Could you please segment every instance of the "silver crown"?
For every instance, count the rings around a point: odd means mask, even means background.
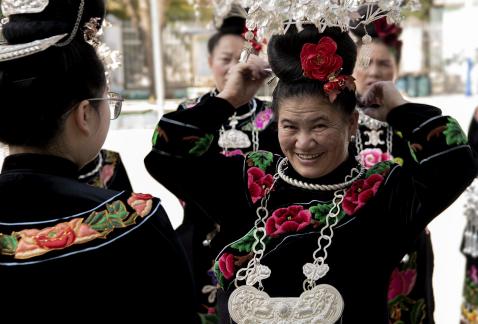
[[[2,0],[1,7],[2,12],[5,17],[16,14],[34,13],[38,13],[43,11],[49,3],[49,0]]]

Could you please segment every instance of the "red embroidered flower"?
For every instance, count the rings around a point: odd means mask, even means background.
[[[100,182],[105,188],[108,182],[112,177],[114,173],[114,165],[110,164],[106,164],[101,168],[100,175]]]
[[[354,182],[350,188],[346,192],[344,199],[342,203],[342,208],[346,214],[351,215],[364,206],[368,200],[372,198],[376,193],[379,187],[384,179],[382,175],[378,174],[374,174],[369,177],[365,179],[361,179]]]
[[[269,189],[272,185],[273,181],[273,177],[269,174],[265,174],[263,170],[257,167],[252,167],[247,170],[248,178],[248,187],[253,203],[255,203],[265,195],[265,189]]]
[[[386,17],[383,17],[373,22],[375,30],[379,39],[385,44],[396,49],[398,51],[401,49],[402,43],[399,39],[399,37],[402,31],[402,28],[395,24],[388,24]]]
[[[293,205],[286,208],[280,208],[274,211],[271,217],[268,218],[266,222],[266,232],[268,236],[275,237],[285,233],[297,232],[303,229],[308,226],[311,222],[311,214],[309,210],[304,210],[303,206],[297,205]]]
[[[69,225],[69,223],[60,223],[53,227],[46,228],[42,230],[36,235],[35,240],[37,245],[42,248],[49,249],[59,249],[64,248],[73,244],[76,238],[75,232]]]
[[[234,256],[229,253],[225,253],[220,257],[219,262],[219,268],[223,275],[225,279],[229,280],[233,278],[235,273]]]
[[[403,271],[399,271],[396,267],[392,273],[388,291],[388,302],[400,295],[407,296],[411,292],[415,285],[416,279],[416,269],[410,269]]]
[[[153,196],[149,194],[133,193],[132,193],[131,197],[127,200],[128,204],[134,209],[139,216],[143,217],[147,215],[150,211],[152,207],[152,200]]]
[[[343,62],[342,57],[336,54],[337,46],[336,42],[331,37],[322,37],[318,43],[318,44],[307,43],[303,45],[300,56],[303,73],[305,77],[322,81],[328,80],[329,76],[337,73],[342,68]]]

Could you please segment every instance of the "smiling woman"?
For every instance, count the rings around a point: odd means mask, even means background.
[[[270,65],[279,82],[273,93],[273,106],[278,119],[278,140],[285,158],[264,150],[228,158],[207,150],[202,154],[196,154],[198,147],[207,148],[219,126],[210,120],[198,119],[192,110],[160,120],[153,149],[144,161],[148,171],[178,197],[187,197],[214,219],[221,226],[210,246],[218,253],[213,269],[218,286],[220,323],[295,323],[300,322],[323,323],[389,323],[387,296],[390,278],[407,248],[430,221],[454,201],[472,180],[477,170],[472,152],[455,120],[441,115],[440,109],[406,102],[391,82],[377,82],[361,98],[366,105],[376,105],[377,109],[366,111],[374,117],[398,127],[405,139],[411,143],[416,164],[402,166],[389,161],[378,164],[368,170],[355,159],[354,146],[349,143],[357,128],[358,118],[352,73],[355,65],[356,48],[349,35],[337,29],[326,29],[321,33],[313,26],[305,24],[300,32],[291,26],[286,34],[272,37],[268,46]],[[267,65],[252,55],[247,62],[237,64],[231,71],[223,90],[216,97],[213,105],[203,107],[223,116],[231,116],[257,89],[268,75],[263,72]],[[451,170],[448,166],[459,161],[462,168]],[[400,298],[396,291],[388,296]]]

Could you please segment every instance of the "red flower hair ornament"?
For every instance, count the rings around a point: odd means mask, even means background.
[[[306,78],[322,81],[328,81],[324,84],[323,88],[325,92],[329,97],[330,103],[334,102],[338,94],[346,88],[353,91],[355,90],[354,77],[347,75],[340,75],[343,64],[343,60],[341,56],[336,54],[337,48],[337,43],[331,38],[326,36],[321,38],[317,44],[307,43],[303,45],[300,55],[303,74]]]

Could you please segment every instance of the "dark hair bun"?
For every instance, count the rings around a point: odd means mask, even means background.
[[[13,15],[9,17],[9,22],[3,26],[3,32],[6,39],[10,44],[17,44],[24,43],[65,33],[69,36],[73,30],[78,16],[81,0],[49,0],[49,4],[42,12],[33,14],[25,14]],[[93,17],[97,17],[103,19],[105,14],[105,0],[84,0],[84,5],[83,12],[76,38],[83,37],[81,27]]]
[[[271,38],[268,47],[268,52],[269,62],[274,73],[282,82],[291,82],[301,80],[308,80],[303,75],[303,71],[301,65],[300,55],[303,45],[307,43],[317,44],[321,38],[327,36],[332,38],[337,44],[337,55],[341,56],[343,60],[343,65],[341,74],[350,75],[352,74],[355,64],[357,53],[356,45],[347,32],[343,32],[338,28],[328,28],[321,34],[313,24],[303,25],[303,30],[298,32],[295,26],[291,26],[285,35],[276,35]]]
[[[223,22],[218,31],[223,34],[228,34],[241,35],[244,33],[245,23],[246,19],[241,17],[235,16],[231,17],[225,18]]]

